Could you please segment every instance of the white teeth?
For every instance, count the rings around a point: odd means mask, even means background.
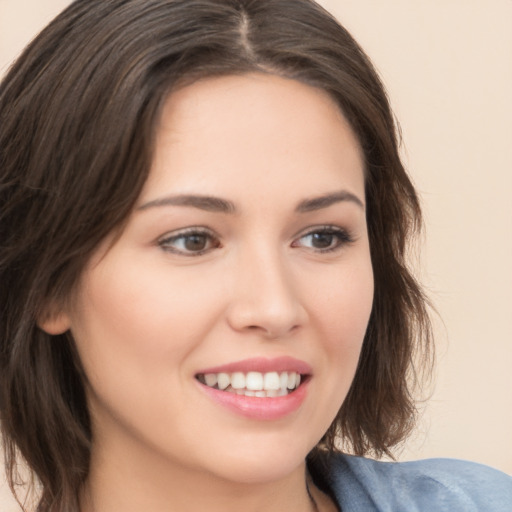
[[[246,377],[246,388],[249,390],[258,391],[263,389],[263,376],[261,373],[257,372],[249,372]]]
[[[234,389],[230,387],[224,391],[237,394],[238,395],[242,395],[252,397],[256,397],[260,398],[271,397],[283,396],[288,394],[288,391],[284,390],[278,390],[280,391],[272,390],[267,391],[265,390],[255,391],[244,389]]]
[[[230,380],[230,376],[226,373],[219,373],[217,376],[217,384],[219,389],[223,390],[227,388],[230,384],[231,378]]]
[[[287,387],[289,389],[294,389],[297,387],[300,382],[300,374],[294,373],[296,372],[292,372],[288,374],[288,378]]]
[[[301,379],[300,373],[294,372],[269,372],[265,373],[257,372],[235,372],[231,374],[222,372],[216,374],[212,373],[204,374],[200,380],[210,387],[215,387],[222,390],[247,396],[266,397],[283,396],[294,390],[300,385]]]
[[[268,391],[269,390],[276,390],[280,389],[280,378],[277,372],[271,372],[265,374],[263,380],[263,388]]]
[[[246,387],[246,378],[244,374],[240,372],[237,372],[232,374],[231,379],[231,386],[235,389],[242,389]]]

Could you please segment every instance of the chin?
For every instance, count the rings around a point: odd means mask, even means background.
[[[249,446],[230,446],[211,468],[210,472],[224,479],[243,484],[264,484],[285,479],[298,470],[302,472],[306,456],[314,446],[296,443],[291,443],[287,441],[282,441],[276,446],[271,443],[266,445],[261,442],[253,440]]]
[[[277,457],[273,457],[272,461],[264,460],[240,460],[224,466],[225,472],[220,468],[216,468],[215,473],[219,476],[227,480],[241,484],[255,485],[260,484],[266,484],[286,479],[295,472],[301,469],[305,462],[305,458],[299,458],[292,460],[281,460],[281,453]]]

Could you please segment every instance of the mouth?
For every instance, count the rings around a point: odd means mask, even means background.
[[[247,397],[265,398],[269,398],[286,396],[293,393],[303,384],[309,379],[309,375],[293,371],[284,371],[280,372],[274,371],[264,373],[255,371],[239,372],[199,373],[194,377],[202,384],[213,389]]]
[[[208,398],[238,415],[259,421],[270,421],[283,419],[288,417],[300,409],[306,399],[313,372],[312,367],[306,362],[290,357],[285,356],[274,358],[259,357],[236,361],[219,366],[201,369],[195,376],[195,380]]]

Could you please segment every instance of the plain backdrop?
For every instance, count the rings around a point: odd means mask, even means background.
[[[400,456],[401,460],[440,456],[469,459],[490,465],[512,474],[512,40],[512,0],[322,0],[322,4],[335,15],[367,51],[384,80],[403,133],[403,155],[409,171],[421,194],[426,218],[426,235],[421,247],[421,260],[418,271],[440,316],[435,321],[437,367],[434,388],[416,432]],[[11,62],[33,36],[70,2],[66,0],[0,0],[0,75],[4,74]],[[4,512],[17,510],[2,479],[0,485],[0,509]]]

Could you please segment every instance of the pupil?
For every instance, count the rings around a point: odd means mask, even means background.
[[[187,250],[194,251],[202,250],[205,248],[206,244],[206,237],[203,235],[191,235],[186,237],[186,239],[185,246]]]
[[[314,234],[313,235],[313,243],[314,247],[319,248],[326,248],[331,246],[333,241],[333,236],[332,234],[324,233],[316,233]]]

